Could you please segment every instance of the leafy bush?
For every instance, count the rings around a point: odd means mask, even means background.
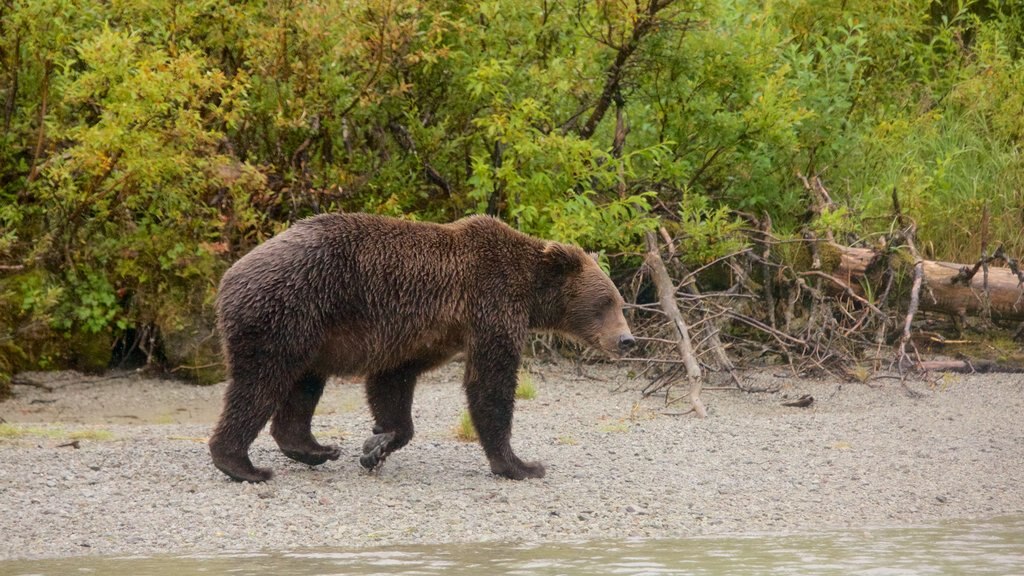
[[[1021,159],[1024,13],[1018,3],[855,0],[839,3],[822,0],[591,3],[447,2],[432,0],[370,0],[355,3],[103,2],[96,0],[38,0],[0,5],[0,274],[5,275],[0,303],[0,375],[49,356],[56,365],[68,363],[83,334],[108,342],[126,333],[207,334],[218,277],[231,261],[298,218],[328,210],[358,210],[440,222],[483,211],[499,216],[524,232],[577,243],[615,258],[640,252],[644,232],[663,225],[677,235],[691,264],[704,263],[740,246],[741,223],[769,216],[780,235],[804,228],[870,232],[889,229],[892,190],[919,225],[922,246],[935,258],[972,261],[979,255],[982,212],[990,213],[989,245],[1000,239],[1014,255],[1024,253],[1024,163]],[[820,176],[841,206],[838,211],[811,217],[799,175]],[[194,340],[179,362],[197,367],[213,361],[194,357]],[[44,355],[29,334],[62,344]]]

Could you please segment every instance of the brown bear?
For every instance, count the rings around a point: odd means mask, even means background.
[[[312,466],[339,458],[339,447],[320,445],[311,433],[311,420],[329,375],[362,375],[375,426],[363,449],[362,465],[372,470],[413,438],[411,408],[417,376],[465,351],[464,387],[472,420],[494,474],[514,479],[539,478],[546,472],[541,464],[523,462],[513,452],[510,441],[515,392],[521,353],[530,330],[553,331],[574,337],[613,356],[635,343],[622,312],[623,298],[595,261],[579,248],[529,237],[490,217],[473,216],[448,224],[417,223],[364,214],[326,214],[303,220],[241,257],[222,277],[217,302],[218,324],[230,376],[222,414],[208,445],[216,467],[235,480],[257,482],[269,480],[272,471],[252,466],[247,450],[271,417],[271,435],[286,456]]]

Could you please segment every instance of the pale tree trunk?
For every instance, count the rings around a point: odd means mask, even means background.
[[[645,263],[657,290],[661,308],[675,329],[677,336],[677,345],[685,367],[689,386],[689,398],[693,411],[701,418],[706,417],[707,411],[700,397],[702,386],[702,376],[699,364],[693,350],[687,325],[680,312],[675,297],[675,287],[661,257],[656,235],[652,232],[646,232],[647,251]]]

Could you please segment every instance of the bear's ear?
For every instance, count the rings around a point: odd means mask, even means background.
[[[543,256],[544,262],[549,270],[561,274],[569,274],[577,271],[582,268],[582,251],[576,248],[555,242],[549,242],[544,249]]]

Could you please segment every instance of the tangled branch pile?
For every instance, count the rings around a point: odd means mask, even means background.
[[[688,398],[698,416],[705,413],[699,397],[703,373],[722,375],[739,388],[749,390],[734,370],[734,359],[747,366],[783,364],[794,374],[852,378],[864,381],[881,371],[896,371],[902,379],[911,371],[977,369],[968,359],[940,363],[925,361],[915,341],[948,342],[942,333],[962,336],[969,316],[978,316],[980,323],[974,330],[987,331],[1024,321],[1024,276],[1016,259],[1007,255],[1002,245],[970,266],[923,260],[915,245],[916,224],[902,213],[894,191],[892,233],[877,238],[872,248],[840,246],[829,232],[822,237],[805,228],[800,239],[780,239],[771,233],[770,221],[755,222],[750,246],[691,271],[679,257],[679,240],[660,228],[660,239],[649,233],[647,260],[633,282],[631,314],[644,348],[632,361],[640,362],[639,374],[647,378],[644,395],[665,394],[668,403]],[[829,202],[827,191],[818,178],[803,179],[822,207]],[[688,394],[671,400],[671,386],[686,380]],[[1012,363],[984,364],[987,369],[1017,370]],[[1024,331],[1020,323],[1012,335],[1017,339]],[[931,313],[922,318],[919,309]]]

